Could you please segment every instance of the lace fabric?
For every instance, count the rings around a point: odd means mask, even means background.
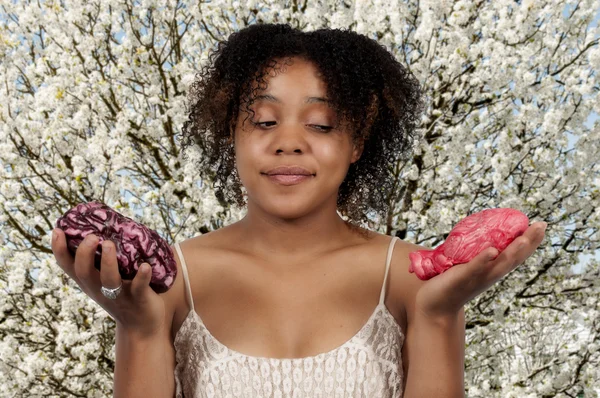
[[[176,398],[208,398],[259,397],[269,398],[298,397],[383,397],[396,398],[401,397],[404,382],[401,352],[404,341],[402,330],[384,304],[385,288],[393,246],[398,237],[393,237],[388,250],[385,276],[379,303],[366,323],[355,335],[339,347],[314,356],[301,358],[269,358],[245,355],[229,348],[218,341],[205,326],[200,317],[194,310],[185,261],[178,244],[175,245],[181,262],[188,296],[192,307],[175,337],[176,365],[175,372]]]

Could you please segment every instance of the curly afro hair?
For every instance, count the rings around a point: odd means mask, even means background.
[[[297,57],[312,62],[320,73],[338,120],[345,123],[354,143],[364,148],[360,159],[351,165],[345,178],[338,191],[337,208],[348,226],[360,230],[359,223],[369,223],[368,213],[375,213],[385,221],[394,192],[393,165],[399,160],[407,160],[412,153],[415,131],[423,109],[422,90],[416,78],[383,46],[374,40],[350,30],[326,29],[304,32],[285,24],[254,24],[232,34],[209,55],[209,61],[195,77],[187,97],[188,117],[182,128],[182,149],[195,144],[202,150],[199,165],[201,177],[214,181],[215,195],[225,208],[229,204],[245,207],[246,202],[235,164],[233,137],[240,108],[249,115],[256,93],[266,88],[265,76],[280,65],[276,60]]]

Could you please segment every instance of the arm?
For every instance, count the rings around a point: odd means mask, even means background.
[[[406,334],[402,352],[402,359],[404,371],[404,398],[434,397],[439,398],[464,398],[465,319],[464,307],[453,317],[447,317],[443,319],[431,319],[417,312],[415,304],[415,299],[419,290],[426,282],[419,279],[413,274],[408,272],[410,261],[408,257],[409,252],[427,248],[407,242],[402,247],[398,247],[398,253],[394,257],[398,260],[397,268],[400,275],[397,291],[406,322]]]
[[[464,376],[465,324],[464,309],[453,319],[433,320],[418,315],[408,320],[407,333],[403,349],[403,358],[407,356],[407,363],[411,363],[405,378],[405,393],[404,398],[429,397],[444,398],[464,398]]]
[[[172,398],[175,393],[174,371],[175,363],[175,353],[169,337],[169,333],[165,332],[153,339],[141,339],[128,334],[117,326],[116,335],[116,357],[113,392],[113,398]]]
[[[442,398],[464,397],[464,348],[465,344],[464,325],[464,305],[490,287],[513,270],[533,253],[543,240],[545,227],[544,223],[538,222],[528,228],[523,235],[515,239],[500,253],[496,250],[484,250],[466,263],[457,266],[424,282],[412,276],[402,278],[399,284],[407,322],[407,332],[402,357],[407,358],[406,371],[406,390],[407,398],[416,398],[422,396],[434,396]],[[409,250],[429,250],[413,244],[407,244]],[[407,267],[411,261],[405,261]],[[400,270],[406,272],[407,268]]]
[[[177,277],[175,283],[166,293],[160,295],[165,301],[165,326],[161,334],[151,338],[144,339],[128,334],[117,322],[116,335],[116,359],[114,375],[113,398],[171,398],[175,396],[175,350],[172,340],[172,327],[175,316],[179,298],[184,297],[183,290],[183,281]],[[178,275],[181,275],[182,269],[175,249],[171,245],[171,249],[175,255]]]

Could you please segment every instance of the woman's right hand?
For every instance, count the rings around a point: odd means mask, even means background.
[[[74,258],[67,249],[65,233],[59,228],[54,228],[57,238],[52,240],[52,250],[59,266],[77,283],[81,290],[94,300],[110,314],[116,322],[118,327],[131,335],[143,338],[156,336],[164,331],[166,310],[163,298],[150,288],[151,271],[144,273],[139,271],[131,281],[122,279],[118,270],[118,266],[114,243],[108,240],[103,243],[108,244],[109,250],[102,245],[101,270],[97,270],[94,265],[95,253],[98,247],[98,238],[90,234],[79,245]],[[101,287],[112,288],[118,287],[123,282],[122,289],[114,301],[102,295]],[[96,239],[94,244],[88,245],[90,238]]]

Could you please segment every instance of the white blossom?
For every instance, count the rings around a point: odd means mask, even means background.
[[[596,1],[500,0],[489,2],[437,0],[403,1],[393,0],[309,1],[304,11],[293,11],[290,1],[271,0],[266,2],[221,0],[206,2],[143,0],[127,16],[126,1],[3,2],[0,35],[2,90],[0,137],[0,323],[0,381],[0,396],[51,396],[57,392],[42,374],[81,396],[102,397],[112,395],[112,370],[97,358],[101,340],[114,339],[114,320],[65,276],[49,251],[52,225],[75,201],[100,197],[123,214],[180,241],[196,234],[200,226],[211,227],[216,219],[225,226],[242,218],[243,209],[223,208],[213,194],[211,181],[201,181],[195,163],[202,154],[198,148],[188,148],[186,162],[175,137],[185,120],[185,96],[199,69],[208,63],[208,51],[246,23],[291,21],[310,30],[324,27],[348,28],[371,37],[382,32],[381,43],[422,82],[428,103],[414,146],[414,159],[401,170],[399,185],[415,186],[394,203],[390,229],[405,230],[408,241],[435,247],[461,218],[482,208],[507,207],[518,208],[534,220],[550,221],[545,241],[527,261],[466,306],[467,332],[465,382],[469,397],[480,397],[597,396],[600,382],[598,336],[600,262],[592,256],[585,260],[585,272],[575,275],[571,269],[580,254],[594,255],[599,248],[600,200],[600,123],[585,124],[589,114],[600,114],[600,50],[597,27],[590,26],[598,8]],[[170,33],[173,20],[190,25],[178,42]],[[159,69],[153,54],[166,54],[177,46]],[[386,230],[388,218],[373,217],[379,223],[374,229]],[[51,327],[39,321],[52,313]],[[155,29],[144,29],[151,15]],[[105,354],[114,360],[114,348]]]

